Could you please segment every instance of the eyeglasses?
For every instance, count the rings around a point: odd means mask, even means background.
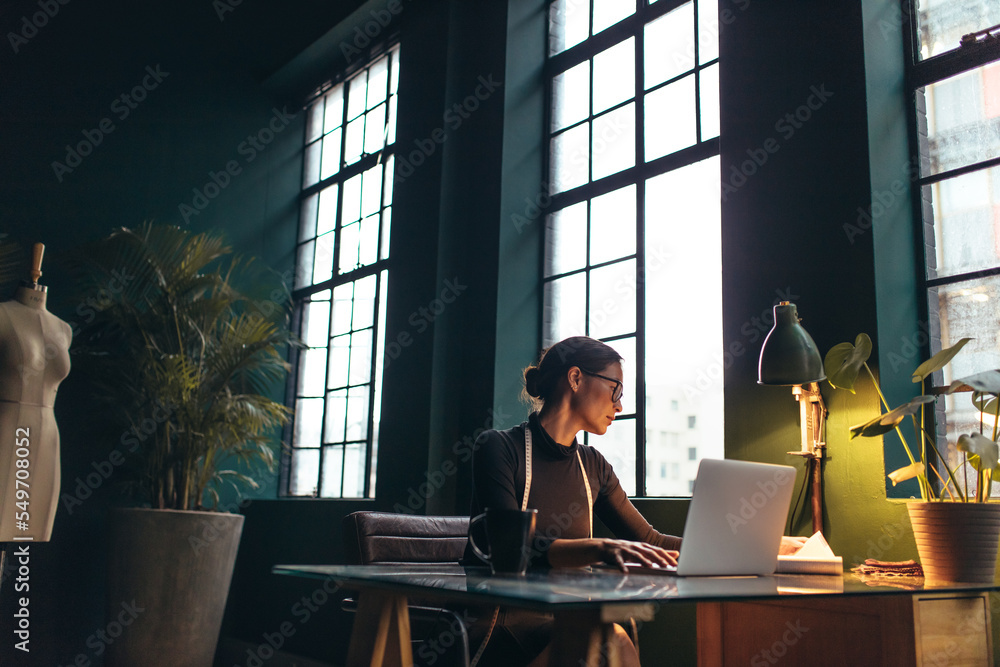
[[[585,374],[609,381],[615,383],[615,387],[612,394],[612,402],[616,403],[621,400],[623,393],[623,384],[620,380],[610,377],[588,371],[581,368],[580,370]]]

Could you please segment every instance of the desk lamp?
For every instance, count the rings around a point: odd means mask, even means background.
[[[812,514],[814,531],[822,531],[822,490],[821,463],[825,446],[823,439],[823,427],[827,411],[817,383],[826,378],[821,357],[814,341],[800,324],[796,305],[787,301],[783,301],[773,307],[774,325],[764,341],[759,360],[758,383],[764,385],[792,386],[792,392],[800,407],[801,449],[788,454],[805,457],[807,464],[807,470],[812,486]]]

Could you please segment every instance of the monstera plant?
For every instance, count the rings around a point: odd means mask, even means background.
[[[872,342],[866,334],[860,334],[853,343],[842,343],[833,347],[825,357],[825,369],[830,385],[853,392],[862,368],[878,393],[884,412],[850,429],[851,437],[875,438],[895,430],[910,461],[908,465],[888,474],[893,484],[916,478],[923,500],[906,503],[919,556],[927,584],[963,582],[992,583],[996,578],[997,555],[1000,544],[1000,503],[990,502],[992,482],[1000,476],[998,437],[998,423],[1000,416],[1000,370],[989,370],[956,380],[947,387],[928,389],[927,382],[931,375],[946,366],[971,339],[965,337],[919,365],[912,374],[912,381],[920,386],[919,394],[896,408],[890,407],[867,361],[872,351]],[[970,391],[972,404],[980,416],[978,432],[959,435],[953,444],[964,458],[958,476],[948,462],[931,421],[925,419],[925,412],[939,395]],[[911,421],[913,440],[908,441],[899,425]]]
[[[990,370],[954,381],[947,387],[928,392],[927,381],[933,373],[945,367],[971,339],[963,338],[954,345],[939,352],[918,366],[912,374],[912,382],[921,384],[919,394],[900,406],[890,408],[876,378],[867,363],[872,351],[872,343],[868,334],[859,334],[854,343],[841,343],[830,349],[825,358],[825,370],[831,386],[846,389],[852,392],[862,369],[873,384],[886,411],[864,423],[851,427],[851,437],[878,437],[895,429],[910,461],[909,465],[888,474],[894,484],[913,478],[917,479],[923,500],[952,499],[983,502],[989,499],[993,478],[1000,478],[997,417],[1000,412],[1000,370]],[[957,391],[971,392],[972,404],[978,412],[992,417],[992,426],[987,433],[981,432],[984,420],[980,420],[981,431],[960,435],[955,443],[957,450],[964,453],[965,460],[978,476],[975,484],[970,484],[967,479],[960,484],[939,446],[934,430],[927,428],[924,412],[941,394],[951,394]],[[899,426],[909,418],[912,424],[913,442],[908,441]]]

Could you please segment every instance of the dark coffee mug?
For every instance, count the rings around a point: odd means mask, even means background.
[[[491,569],[494,573],[510,573],[522,575],[526,572],[530,557],[536,522],[537,510],[492,509],[488,507],[485,512],[473,518],[469,525],[470,543],[477,556],[490,563]],[[486,523],[486,532],[489,545],[489,552],[485,553],[477,546],[472,538],[472,527],[484,518]]]

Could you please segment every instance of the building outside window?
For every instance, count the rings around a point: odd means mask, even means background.
[[[397,45],[349,76],[322,87],[308,104],[303,153],[303,176],[300,200],[300,223],[296,252],[295,321],[306,348],[296,352],[292,384],[295,413],[290,440],[291,448],[283,459],[281,484],[284,495],[336,498],[373,497],[377,456],[384,333],[386,285],[390,268],[389,247],[399,54]]]
[[[909,76],[914,108],[913,139],[914,158],[910,173],[921,193],[917,216],[924,240],[926,272],[924,287],[928,301],[930,339],[939,338],[941,348],[949,347],[964,337],[974,338],[945,370],[944,383],[977,372],[1000,367],[1000,24],[1000,4],[992,0],[923,0],[903,4],[911,61]],[[953,447],[958,435],[979,430],[979,412],[973,409],[967,392],[944,398],[943,431],[949,443],[947,456],[952,466],[962,459]]]
[[[717,3],[698,0],[555,0],[549,6],[549,54],[546,65],[549,99],[547,167],[552,205],[546,221],[543,279],[543,344],[547,346],[570,335],[588,335],[605,341],[623,354],[627,388],[622,412],[604,437],[588,440],[610,460],[629,495],[687,495],[698,465],[682,455],[689,446],[711,457],[723,457],[722,330]],[[644,441],[644,433],[677,433],[685,446],[679,449]],[[700,330],[718,333],[693,339],[675,324],[681,320],[702,322]],[[683,461],[684,473],[676,480],[660,477],[661,464]],[[696,429],[687,430],[684,415],[701,415]]]

